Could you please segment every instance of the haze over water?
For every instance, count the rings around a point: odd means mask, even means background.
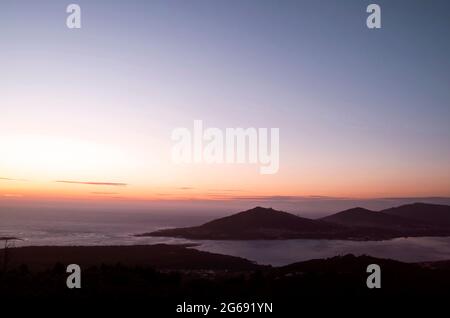
[[[357,255],[366,254],[377,257],[394,259],[409,262],[429,261],[450,259],[450,237],[400,238],[384,241],[306,240],[308,239],[270,241],[259,240],[253,241],[220,241],[208,240],[204,241],[159,237],[137,237],[133,235],[163,228],[190,226],[200,224],[213,218],[210,214],[187,214],[160,212],[147,213],[137,212],[115,212],[97,211],[86,213],[70,213],[70,211],[61,210],[56,213],[47,212],[33,218],[29,218],[29,213],[20,212],[0,214],[0,236],[16,236],[24,240],[15,242],[15,246],[70,245],[123,245],[164,243],[173,244],[196,243],[195,249],[217,253],[243,257],[261,264],[282,265],[305,260],[343,255],[350,253]]]

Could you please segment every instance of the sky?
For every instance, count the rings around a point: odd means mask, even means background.
[[[67,29],[66,22],[68,1],[41,1],[1,0],[0,8],[0,200],[62,200],[141,201],[240,200],[247,198],[329,197],[366,199],[396,197],[450,197],[450,3],[446,1],[376,1],[381,7],[382,29],[367,29],[366,22],[368,1],[277,1],[273,0],[157,1],[71,1],[81,6],[82,29]],[[171,159],[171,132],[178,127],[192,128],[194,120],[202,120],[205,126],[223,129],[231,127],[280,128],[280,165],[277,174],[262,175],[255,164],[174,164]]]

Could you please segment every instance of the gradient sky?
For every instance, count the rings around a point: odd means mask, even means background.
[[[67,1],[38,1],[2,0],[0,6],[0,193],[3,198],[84,198],[154,200],[242,198],[260,196],[322,196],[368,198],[398,196],[450,196],[450,1],[376,1],[382,7],[382,30],[369,30],[365,25],[367,1],[282,1],[276,0],[166,1],[73,1],[82,8],[82,30],[70,30],[65,26]],[[194,119],[202,119],[207,127],[280,127],[280,171],[274,175],[260,175],[256,165],[173,165],[170,155],[172,130],[177,127],[192,127]]]

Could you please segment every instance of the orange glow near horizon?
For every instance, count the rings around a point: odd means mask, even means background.
[[[71,96],[71,92],[61,89],[56,93],[41,87],[23,97],[19,89],[8,91],[12,96],[5,96],[9,108],[2,114],[0,130],[0,199],[40,199],[127,200],[230,200],[248,197],[295,196],[318,196],[360,198],[450,196],[450,171],[445,150],[442,155],[385,139],[381,135],[370,139],[351,140],[338,136],[340,127],[336,128],[336,141],[332,140],[328,128],[308,127],[313,138],[299,134],[286,121],[286,126],[280,125],[280,167],[278,173],[271,175],[259,175],[259,166],[250,164],[173,164],[170,153],[173,143],[170,137],[172,130],[181,124],[191,129],[192,121],[184,117],[173,120],[174,113],[164,114],[165,107],[160,106],[158,118],[146,118],[137,110],[125,110],[117,105],[117,100],[125,104],[128,96],[99,96],[88,91],[65,101],[64,96]],[[205,125],[214,127],[214,121],[205,121]],[[152,100],[152,96],[144,96],[145,102]],[[311,105],[307,109],[314,109],[322,105]],[[228,126],[216,125],[222,129]]]
[[[359,198],[445,196],[450,196],[449,178],[440,178],[441,170],[430,167],[422,172],[406,165],[403,169],[385,168],[382,174],[368,171],[366,167],[377,163],[372,161],[366,162],[360,159],[353,162],[336,164],[330,160],[314,160],[310,155],[308,164],[298,165],[282,161],[279,173],[272,175],[259,175],[257,166],[246,164],[241,165],[233,164],[197,164],[175,165],[170,161],[169,144],[156,153],[153,148],[147,152],[145,146],[137,150],[126,143],[109,140],[105,143],[48,135],[19,134],[15,135],[3,135],[0,139],[1,156],[0,199],[44,199],[115,200],[228,200],[261,197],[284,196],[317,196]]]
[[[286,3],[274,11],[271,5],[255,6],[244,1],[221,5],[219,12],[210,0],[201,3],[202,8],[142,1],[142,7],[120,1],[106,9],[98,1],[86,1],[83,10],[91,15],[86,26],[76,30],[68,29],[57,6],[11,1],[1,21],[8,31],[2,33],[7,47],[1,51],[0,102],[0,200],[52,199],[99,200],[239,200],[243,198],[319,196],[338,198],[450,197],[450,113],[448,19],[431,19],[426,27],[407,28],[401,19],[369,37],[363,20],[358,28],[360,10],[340,10],[349,17],[330,16],[326,19],[311,18],[323,14],[323,8],[314,1],[303,4]],[[204,128],[216,128],[220,133],[232,128],[279,129],[279,171],[274,174],[260,175],[261,164],[174,164],[171,155],[173,148],[172,134],[178,127],[194,131],[195,121],[201,121]],[[121,23],[104,23],[112,13],[113,19],[120,14]],[[265,162],[258,151],[258,163]],[[258,139],[258,150],[265,144]],[[266,21],[277,23],[276,29]]]
[[[246,184],[240,183],[238,188],[229,182],[224,182],[220,188],[203,175],[197,178],[198,182],[175,182],[172,187],[168,182],[160,186],[156,184],[154,180],[147,185],[139,180],[134,184],[132,179],[117,179],[100,178],[57,180],[42,180],[44,176],[40,175],[40,181],[29,179],[17,179],[8,174],[0,180],[0,198],[6,199],[11,198],[18,200],[39,199],[52,199],[59,200],[72,199],[100,201],[133,200],[137,201],[168,200],[228,200],[261,197],[284,196],[318,196],[356,198],[365,199],[387,197],[415,197],[438,196],[449,196],[449,192],[445,191],[447,186],[445,181],[438,183],[428,179],[428,184],[424,182],[419,188],[414,184],[412,179],[403,182],[391,182],[386,185],[382,179],[373,178],[369,180],[349,179],[340,181],[330,177],[326,180],[318,178],[311,180],[302,180],[303,182],[293,183],[291,179],[284,179],[280,176],[267,178],[270,182],[258,184],[258,179],[263,177],[257,175],[255,169],[248,169],[253,171],[247,173]],[[228,166],[226,170],[234,169]],[[251,180],[252,173],[256,174]],[[229,181],[222,176],[224,181]]]

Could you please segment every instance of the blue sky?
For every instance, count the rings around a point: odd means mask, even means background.
[[[250,195],[322,195],[368,197],[387,196],[450,195],[450,104],[450,3],[446,1],[377,1],[382,10],[382,29],[370,31],[365,25],[367,1],[95,1],[74,1],[82,8],[82,30],[69,30],[65,25],[67,1],[6,1],[0,4],[0,70],[0,133],[5,143],[34,136],[29,143],[46,138],[80,139],[116,149],[99,154],[103,158],[117,150],[121,159],[104,170],[90,166],[74,169],[63,166],[53,169],[47,161],[43,163],[47,170],[28,162],[18,165],[14,157],[2,162],[4,178],[36,180],[38,188],[47,181],[74,179],[130,183],[131,192],[146,196],[180,187],[192,187],[199,196],[210,188],[234,188]],[[252,167],[223,169],[215,167],[182,170],[171,168],[167,154],[170,147],[170,130],[180,126],[191,126],[194,119],[201,119],[212,127],[280,127],[281,142],[280,173],[270,177],[259,176]],[[19,191],[32,185],[16,185],[3,181],[1,185],[4,192]],[[236,185],[236,176],[243,176],[242,184]]]

